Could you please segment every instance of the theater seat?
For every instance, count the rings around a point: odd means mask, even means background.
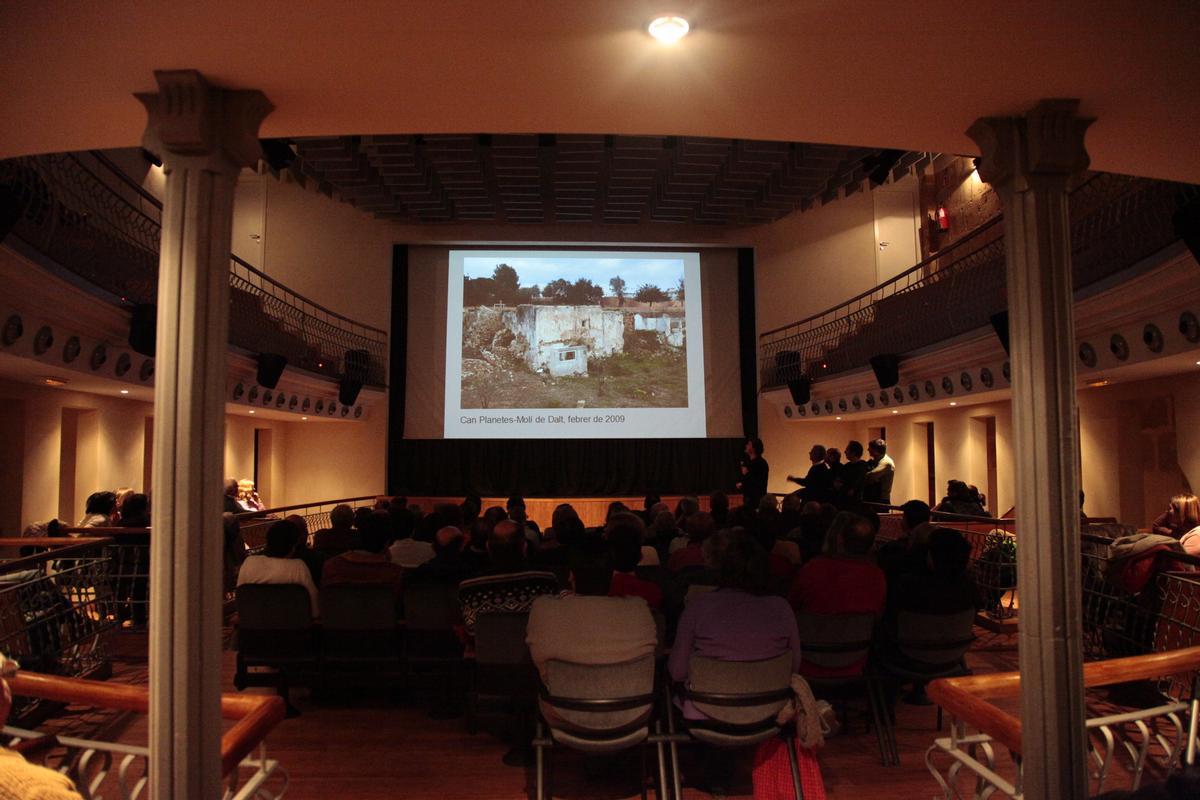
[[[290,714],[294,712],[288,696],[289,687],[295,685],[311,685],[318,675],[318,656],[316,631],[311,614],[311,600],[306,588],[298,584],[246,584],[236,588],[236,604],[238,613],[236,670],[233,684],[239,691],[249,686],[275,686],[288,704]],[[270,673],[250,670],[260,667],[273,669]]]

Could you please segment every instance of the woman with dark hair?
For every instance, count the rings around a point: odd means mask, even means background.
[[[722,531],[706,540],[705,553],[709,565],[714,571],[718,588],[714,591],[696,594],[689,598],[679,624],[669,663],[671,678],[678,682],[686,682],[691,658],[701,656],[729,661],[755,661],[773,658],[790,651],[793,658],[793,670],[798,669],[800,661],[800,641],[795,617],[786,599],[766,594],[769,582],[768,555],[746,530],[736,528]],[[685,716],[698,720],[703,716],[686,702],[683,709]]]

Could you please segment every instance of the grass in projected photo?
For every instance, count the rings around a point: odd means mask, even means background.
[[[688,406],[684,263],[678,258],[582,258],[565,260],[520,257],[506,259],[467,257],[464,262],[461,407],[465,409],[550,408],[683,408]]]

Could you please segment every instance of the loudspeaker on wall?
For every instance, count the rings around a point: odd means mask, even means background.
[[[268,353],[260,353],[257,359],[256,381],[266,388],[275,389],[288,362],[286,357],[278,354]]]
[[[899,356],[895,354],[881,354],[870,357],[870,363],[880,389],[886,389],[895,386],[899,381]]]
[[[157,309],[156,304],[138,304],[133,307],[130,324],[129,345],[137,353],[154,358],[156,349],[156,331]]]

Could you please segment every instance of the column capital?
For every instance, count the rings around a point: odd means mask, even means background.
[[[261,155],[258,132],[261,121],[275,108],[261,91],[253,90],[228,90],[213,86],[197,70],[167,70],[154,72],[159,91],[134,94],[149,113],[142,145],[162,157],[166,163],[174,158],[196,159],[204,167],[217,171],[228,171],[254,165]]]
[[[966,132],[982,150],[978,169],[981,179],[1001,190],[1011,189],[1021,191],[1043,181],[1064,181],[1070,176],[1087,168],[1090,162],[1084,143],[1085,132],[1094,119],[1077,115],[1079,101],[1074,99],[1044,99],[1023,116],[1001,117],[984,117],[975,121]]]

